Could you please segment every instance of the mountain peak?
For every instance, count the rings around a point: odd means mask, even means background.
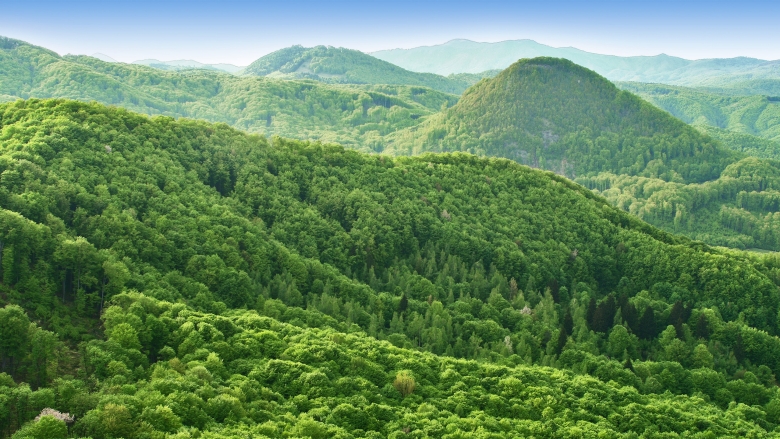
[[[412,72],[359,51],[340,47],[326,46],[304,47],[300,45],[295,45],[273,52],[258,59],[242,71],[243,75],[266,76],[289,79],[311,79],[324,82],[355,84],[398,84],[424,86],[440,91],[451,93],[461,93],[471,84],[464,80],[447,78],[434,74]]]
[[[398,152],[451,151],[467,151],[475,154],[505,157],[533,167],[548,169],[570,177],[606,170],[624,174],[653,176],[676,181],[699,181],[717,177],[729,153],[713,145],[711,140],[669,114],[650,105],[631,93],[619,90],[605,78],[564,58],[538,57],[517,61],[494,78],[482,81],[467,90],[459,102],[448,110],[428,120],[416,129],[399,133],[392,147]],[[656,153],[654,147],[664,138],[667,144]]]

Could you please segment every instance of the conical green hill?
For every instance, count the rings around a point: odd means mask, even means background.
[[[563,59],[542,57],[520,60],[492,79],[483,80],[469,89],[455,106],[417,128],[399,133],[389,149],[402,153],[418,153],[424,151],[466,151],[483,155],[506,157],[531,166],[544,168],[572,177],[596,172],[609,171],[622,174],[658,176],[667,180],[701,181],[716,178],[724,166],[733,160],[732,153],[722,150],[716,142],[630,93],[620,90],[606,79],[592,71]]]

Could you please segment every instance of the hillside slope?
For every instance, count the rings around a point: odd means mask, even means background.
[[[428,151],[466,151],[482,155],[505,157],[526,164],[563,174],[603,194],[614,204],[661,228],[713,244],[741,248],[780,250],[780,230],[775,225],[774,215],[777,210],[771,202],[780,185],[778,162],[746,159],[744,153],[766,157],[777,157],[771,146],[717,131],[713,135],[728,141],[735,151],[628,92],[621,91],[603,77],[565,60],[539,58],[520,61],[493,79],[484,81],[469,89],[454,107],[431,117],[422,124],[393,134],[387,152],[413,155]],[[750,196],[765,201],[746,203]]]
[[[94,437],[126,436],[132,431],[188,434],[196,428],[228,436],[240,430],[276,438],[289,428],[347,437],[400,434],[404,431],[496,431],[566,436],[584,431],[623,434],[708,431],[721,436],[768,432],[780,423],[780,404],[774,379],[780,371],[778,328],[780,260],[721,251],[654,229],[566,179],[505,160],[453,154],[393,158],[360,154],[340,147],[250,136],[220,124],[146,117],[92,103],[29,100],[0,105],[0,240],[3,244],[0,301],[21,305],[0,309],[4,362],[0,390],[14,410],[0,412],[1,427],[8,433],[34,417],[41,404],[77,413],[73,434]],[[596,412],[586,395],[597,395]],[[103,328],[94,319],[102,313]]]
[[[92,57],[82,56],[61,57],[54,52],[19,41],[0,37],[0,102],[32,97],[45,98],[58,97],[88,101],[93,100],[109,105],[117,105],[140,113],[194,118],[226,123],[246,131],[270,136],[274,135],[342,143],[351,147],[368,151],[378,147],[381,136],[397,129],[417,124],[421,118],[457,101],[457,97],[421,87],[382,85],[329,85],[312,81],[293,81],[267,78],[239,77],[205,71],[168,72],[143,66],[104,62]]]
[[[702,181],[716,178],[724,166],[735,159],[733,154],[718,147],[717,143],[680,121],[629,93],[621,91],[604,78],[567,60],[551,58],[536,58],[519,61],[494,78],[481,82],[469,89],[455,106],[434,116],[421,125],[396,134],[389,150],[398,153],[416,154],[425,151],[466,151],[482,155],[506,157],[528,165],[552,170],[571,177],[596,172],[609,171],[620,174],[657,176],[667,180]]]
[[[308,437],[312,438],[459,437],[495,438],[512,436],[561,438],[606,435],[612,438],[698,436],[736,437],[743,436],[769,437],[777,419],[777,399],[772,400],[764,411],[741,403],[725,411],[699,394],[691,397],[639,392],[632,387],[546,367],[466,361],[398,348],[357,332],[345,333],[329,328],[307,328],[244,310],[218,314],[197,312],[182,306],[136,294],[120,295],[104,315],[108,339],[88,343],[88,366],[94,369],[91,388],[76,379],[59,379],[55,394],[50,388],[29,393],[32,410],[56,396],[53,405],[78,416],[71,432],[76,436],[102,437],[193,436],[215,439]],[[155,330],[155,343],[163,343],[166,356],[150,364],[138,336]],[[26,423],[18,436],[55,438],[51,433],[57,421]],[[7,381],[0,385],[0,392],[13,404],[21,404],[25,386],[11,387]],[[15,427],[26,420],[14,412],[11,425]],[[704,368],[694,377],[697,383],[708,379]],[[638,362],[635,368],[641,371],[645,365]],[[745,389],[763,389],[762,384]]]
[[[564,58],[595,71],[613,81],[653,82],[678,85],[747,88],[768,87],[762,81],[777,82],[780,78],[780,61],[769,61],[747,58],[689,60],[666,55],[624,57],[591,53],[570,47],[557,48],[544,45],[531,40],[512,40],[494,43],[482,43],[461,39],[450,41],[444,44],[406,49],[383,50],[371,54],[376,57],[416,72],[428,72],[446,75],[461,73],[477,73],[494,69],[503,70],[521,58],[548,57]]]
[[[448,93],[460,94],[473,83],[466,78],[453,77],[449,78],[429,73],[416,73],[355,50],[325,46],[319,46],[312,48],[305,48],[301,46],[293,46],[272,53],[262,57],[245,68],[241,73],[245,75],[264,76],[298,79],[312,79],[324,82],[356,84],[389,84],[423,86]]]
[[[726,95],[709,92],[705,89],[680,87],[657,84],[627,83],[617,83],[618,87],[635,93],[644,99],[665,110],[687,123],[697,125],[707,125],[739,133],[752,135],[780,143],[780,96],[753,95],[743,96]]]

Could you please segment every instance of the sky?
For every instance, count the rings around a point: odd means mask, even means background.
[[[192,59],[207,63],[226,63],[245,65],[270,52],[296,44],[311,46],[323,44],[366,51],[440,44],[458,38],[489,42],[517,39],[529,39],[556,47],[570,46],[591,52],[624,56],[667,54],[692,59],[744,56],[774,60],[780,58],[780,0],[707,1],[695,0],[657,1],[616,0],[587,1],[407,0],[321,1],[301,0],[255,1],[156,0],[88,0],[76,1],[0,0],[0,35],[22,40],[65,54],[87,54],[102,53],[123,62],[152,58],[161,60]]]

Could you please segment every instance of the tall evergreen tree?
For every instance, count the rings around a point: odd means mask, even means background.
[[[642,339],[649,340],[653,339],[656,335],[657,331],[655,315],[653,309],[649,306],[647,306],[644,311],[639,321],[639,330],[637,335]]]
[[[566,315],[565,313],[563,324],[563,328],[565,332],[567,335],[571,335],[573,330],[574,325],[573,318],[571,314],[570,310],[567,310]]]
[[[697,321],[695,329],[695,336],[698,338],[707,339],[711,338],[710,337],[709,323],[705,314],[701,312]]]

